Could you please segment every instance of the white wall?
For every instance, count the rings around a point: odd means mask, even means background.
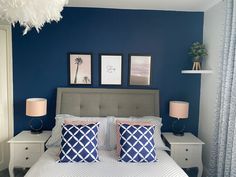
[[[217,80],[218,76],[218,72],[219,60],[222,54],[222,49],[224,30],[225,8],[225,2],[222,1],[210,9],[205,12],[204,17],[204,43],[208,50],[208,54],[203,65],[204,68],[211,69],[213,70],[213,74],[207,75],[202,75],[201,80],[201,89],[200,106],[199,129],[199,135],[198,133],[200,139],[206,143],[203,147],[203,152],[204,176],[206,176],[209,162],[209,157],[213,134],[214,124],[214,113],[216,104]]]

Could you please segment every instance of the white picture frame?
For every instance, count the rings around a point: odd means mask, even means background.
[[[100,79],[100,85],[122,85],[122,55],[120,54],[101,54],[100,57],[101,66]]]

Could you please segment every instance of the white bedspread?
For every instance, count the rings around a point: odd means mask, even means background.
[[[114,151],[99,151],[100,162],[94,163],[58,163],[56,162],[58,158],[59,150],[58,148],[51,148],[47,150],[28,172],[25,177],[188,177],[187,175],[174,161],[166,152],[158,150],[157,153],[158,157],[158,161],[154,163],[124,163],[118,162]]]

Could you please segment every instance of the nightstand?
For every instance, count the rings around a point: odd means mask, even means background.
[[[188,168],[197,167],[198,169],[198,177],[202,177],[203,168],[202,159],[202,146],[204,143],[199,139],[192,134],[190,133],[185,133],[184,136],[176,136],[172,133],[163,133],[163,139],[167,146],[171,149],[170,154],[170,155],[176,162],[181,168]]]
[[[39,158],[43,153],[45,150],[45,144],[51,135],[51,131],[44,131],[40,134],[33,134],[32,135],[30,131],[23,131],[17,135],[7,142],[10,143],[10,158],[9,169],[10,177],[14,177],[14,170],[13,172],[14,167],[26,168],[30,168]]]

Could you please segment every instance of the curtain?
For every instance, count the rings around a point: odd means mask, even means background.
[[[219,81],[218,86],[217,101],[215,119],[215,129],[212,150],[210,157],[210,167],[208,177],[236,177],[236,0],[226,0],[226,7],[225,30],[223,48],[223,53],[222,57],[220,61]]]

